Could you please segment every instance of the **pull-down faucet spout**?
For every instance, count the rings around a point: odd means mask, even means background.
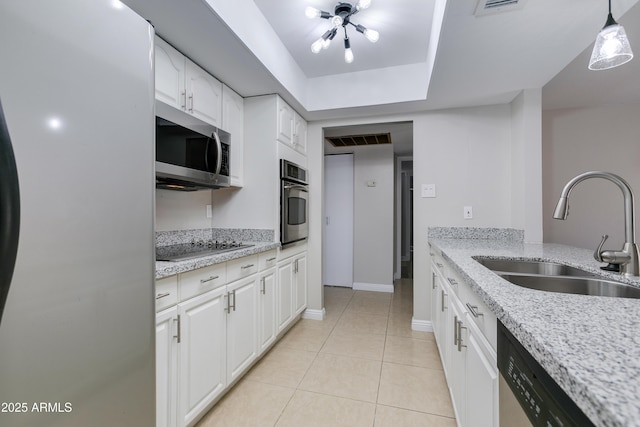
[[[633,193],[628,183],[619,176],[609,172],[597,171],[590,171],[579,175],[570,180],[563,189],[553,215],[555,219],[565,220],[568,216],[568,198],[573,188],[579,183],[590,178],[602,178],[610,181],[617,185],[623,193],[624,201],[624,210],[625,242],[621,251],[601,251],[599,250],[606,239],[606,235],[594,255],[599,262],[607,262],[619,265],[621,274],[632,276],[636,276],[640,275],[639,264],[640,256],[635,242],[634,217],[634,204]]]

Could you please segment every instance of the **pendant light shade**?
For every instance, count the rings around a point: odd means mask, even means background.
[[[611,1],[609,0],[609,12],[607,20],[604,27],[599,33],[596,39],[588,67],[591,70],[606,70],[624,64],[633,58],[633,53],[625,32],[624,28],[613,19],[611,12]]]

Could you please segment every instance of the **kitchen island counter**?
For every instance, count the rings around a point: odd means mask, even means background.
[[[498,318],[597,426],[640,426],[640,299],[617,298],[546,292],[517,286],[503,279],[474,260],[478,256],[495,258],[524,259],[558,262],[586,270],[601,276],[640,287],[640,277],[625,278],[618,274],[601,271],[590,250],[555,244],[526,244],[497,230],[493,233],[475,232],[479,229],[456,229],[438,228],[429,230],[430,251],[440,254],[486,304]]]

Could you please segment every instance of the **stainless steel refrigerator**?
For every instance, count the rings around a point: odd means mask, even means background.
[[[155,417],[154,266],[154,82],[153,27],[120,2],[109,0],[13,0],[0,2],[0,102],[2,106],[0,136],[0,426],[153,426]]]

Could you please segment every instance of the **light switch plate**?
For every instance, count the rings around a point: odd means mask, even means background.
[[[421,189],[421,197],[426,198],[435,198],[436,196],[436,185],[434,184],[422,184]]]

